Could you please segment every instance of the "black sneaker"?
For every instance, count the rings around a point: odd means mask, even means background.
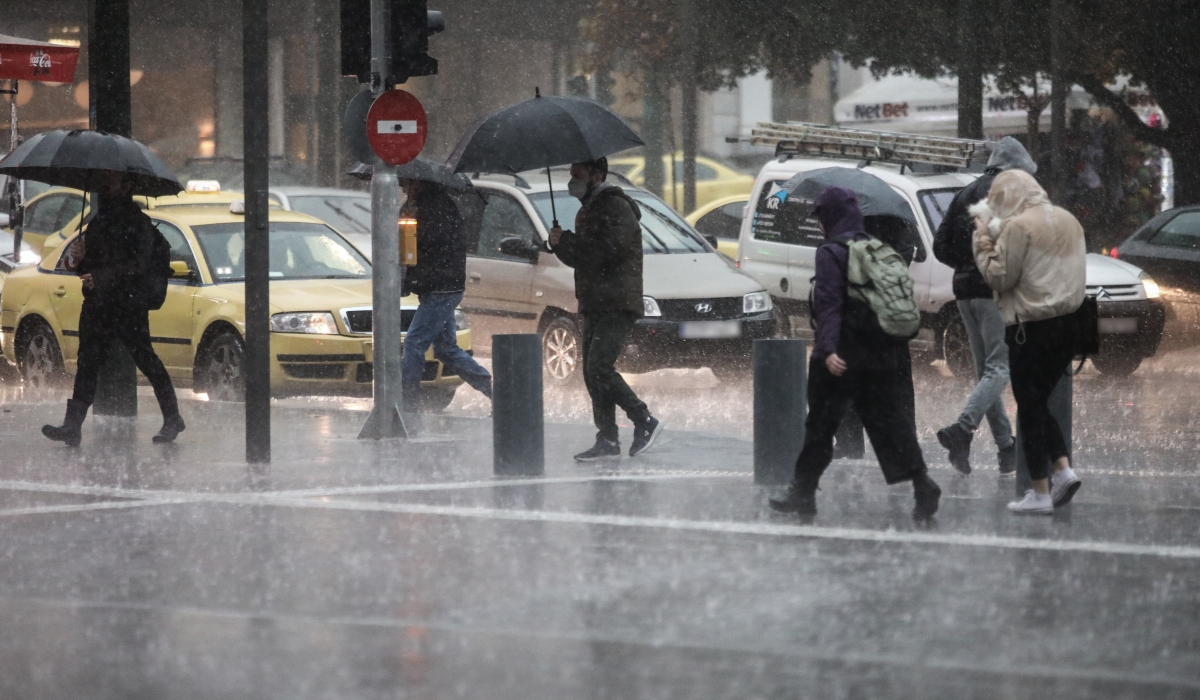
[[[177,413],[164,420],[164,424],[158,433],[152,437],[152,442],[156,444],[162,444],[174,442],[179,433],[183,432],[186,426],[180,415]]]
[[[586,451],[575,455],[574,460],[581,462],[589,462],[614,457],[620,457],[621,451],[619,442],[602,439],[598,439],[593,447]]]
[[[941,493],[941,489],[925,472],[914,477],[913,481],[914,497],[915,503],[912,516],[915,521],[929,521],[937,511]]]
[[[957,471],[964,475],[970,474],[971,470],[969,459],[972,435],[957,423],[937,431],[937,438],[939,442],[949,453],[948,457],[951,464]]]
[[[1002,477],[1015,477],[1017,459],[1015,442],[1014,444],[998,451],[999,475]]]
[[[658,420],[650,416],[645,422],[635,426],[634,438],[629,453],[630,457],[637,456],[649,449],[655,442],[661,434],[664,425]]]
[[[815,491],[799,487],[792,481],[783,497],[769,499],[768,504],[773,510],[783,513],[794,513],[803,517],[814,517],[817,512],[815,498]]]

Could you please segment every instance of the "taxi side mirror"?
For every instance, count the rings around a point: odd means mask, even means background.
[[[187,263],[183,261],[170,261],[170,267],[172,271],[172,277],[176,279],[190,279],[192,276],[192,272]]]

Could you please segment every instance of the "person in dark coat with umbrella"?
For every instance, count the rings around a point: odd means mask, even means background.
[[[163,428],[152,438],[155,443],[172,442],[185,427],[170,377],[153,348],[149,326],[149,298],[153,293],[149,285],[171,275],[169,265],[165,270],[153,269],[155,238],[162,236],[131,198],[133,183],[120,173],[113,172],[102,178],[97,189],[100,199],[99,213],[72,247],[71,258],[77,261],[74,270],[81,278],[84,298],[79,319],[79,347],[73,396],[68,402],[64,424],[60,426],[45,425],[41,431],[48,438],[74,446],[80,445],[82,424],[95,397],[99,370],[111,346],[118,342],[128,350],[138,368],[151,384],[164,418]]]
[[[650,448],[658,438],[663,427],[614,368],[635,322],[644,315],[643,286],[643,256],[639,208],[637,204],[617,186],[607,182],[607,159],[572,164],[569,193],[582,201],[573,232],[555,226],[549,233],[551,249],[561,261],[574,269],[575,291],[583,321],[582,345],[585,383],[592,401],[594,421],[598,430],[596,443],[592,448],[575,456],[577,461],[592,461],[621,454],[615,409],[619,405],[634,424],[634,437],[629,454],[635,456]]]
[[[936,514],[941,490],[928,475],[911,414],[911,377],[906,342],[883,346],[859,336],[848,319],[849,304],[863,304],[847,297],[848,242],[867,238],[856,194],[842,187],[829,187],[815,199],[813,212],[826,239],[816,252],[812,315],[816,334],[808,372],[808,397],[809,407],[804,444],[796,463],[795,476],[784,498],[769,501],[773,509],[812,518],[816,513],[815,493],[821,476],[832,460],[834,436],[850,405],[858,412],[889,485],[911,480],[915,495],[914,519],[925,520]]]
[[[418,295],[419,305],[406,332],[402,362],[403,392],[406,412],[415,412],[419,404],[420,384],[426,353],[432,344],[435,357],[472,387],[490,399],[492,395],[492,376],[457,344],[455,312],[465,292],[467,239],[463,218],[445,186],[424,180],[405,178],[400,181],[408,199],[403,212],[417,219],[417,264],[409,269],[404,283],[408,291]]]

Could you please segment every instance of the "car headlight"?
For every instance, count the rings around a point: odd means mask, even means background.
[[[643,296],[644,312],[644,316],[649,317],[662,317],[662,312],[657,302],[653,297]]]
[[[1146,273],[1144,271],[1138,276],[1144,288],[1146,298],[1153,299],[1160,297],[1161,292],[1158,284]]]
[[[455,309],[454,314],[455,323],[457,331],[463,331],[468,330],[469,326],[466,314],[460,309]]]
[[[772,300],[768,291],[746,294],[743,299],[743,311],[746,315],[761,313],[772,310],[773,306]]]
[[[321,334],[339,334],[333,315],[327,312],[297,312],[276,314],[271,317],[271,328],[273,332],[286,333]]]

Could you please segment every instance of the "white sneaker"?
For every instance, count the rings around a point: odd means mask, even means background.
[[[1065,469],[1054,473],[1051,480],[1051,496],[1054,508],[1067,505],[1081,486],[1081,481],[1069,466]]]
[[[1009,510],[1016,514],[1035,515],[1052,515],[1054,508],[1052,497],[1048,494],[1038,494],[1032,490],[1027,490],[1022,500],[1018,501],[1010,502],[1007,506]]]

